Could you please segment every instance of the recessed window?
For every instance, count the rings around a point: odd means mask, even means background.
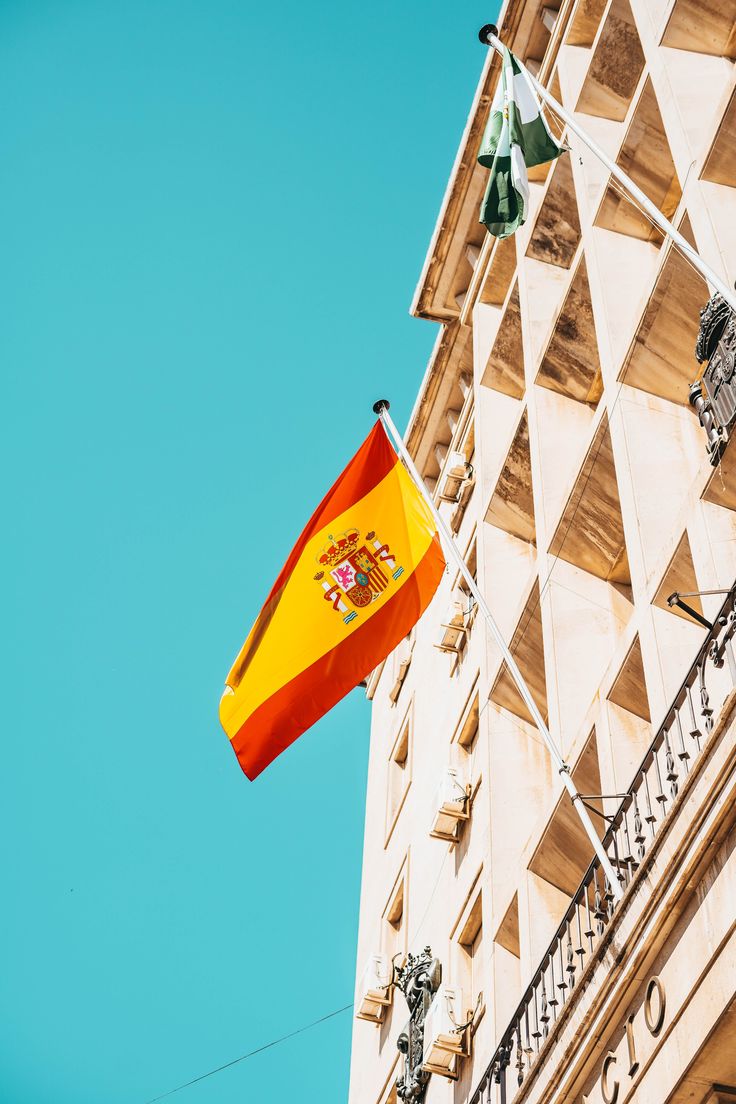
[[[519,917],[518,894],[515,893],[504,914],[493,941],[495,991],[502,994],[501,1001],[504,1008],[512,1009],[520,993],[521,976]]]
[[[469,701],[464,710],[462,718],[456,732],[455,741],[465,755],[472,757],[475,751],[479,730],[479,716],[480,712],[479,701],[479,693],[477,687],[472,694]]]
[[[464,608],[465,617],[466,641],[472,627],[476,611],[476,601],[464,576],[459,572],[456,581],[456,589]],[[473,579],[477,584],[477,541],[475,532],[466,550],[465,561]]]
[[[475,445],[474,424],[472,417],[468,422],[459,454],[463,457],[465,463],[464,472],[464,477],[457,489],[454,499],[456,505],[451,515],[450,524],[453,533],[458,534],[468,505],[472,496],[476,481],[474,470]]]
[[[484,985],[487,989],[487,980],[484,966],[483,943],[483,908],[482,889],[473,889],[456,929],[455,974],[454,983],[462,989],[462,1006],[469,1020],[474,1013],[476,1024],[484,1004]]]
[[[400,727],[389,756],[387,767],[387,801],[386,822],[387,844],[402,807],[411,781],[411,754],[412,716],[410,707]]]
[[[381,948],[388,961],[390,970],[392,961],[398,967],[406,950],[405,927],[405,905],[407,862],[405,858],[398,878],[393,886],[382,917]]]
[[[477,582],[477,544],[475,530],[466,549],[464,558],[467,566],[474,581]],[[455,587],[459,589],[466,594],[470,594],[469,587],[463,574],[458,571],[455,580]]]
[[[397,703],[411,663],[416,629],[412,628],[410,632],[393,652],[390,658],[393,674],[393,682],[388,694],[393,706]]]
[[[475,618],[476,602],[462,573],[458,571],[454,579],[449,610],[441,624],[442,634],[434,646],[452,657],[450,676],[454,675],[465,655],[469,631]],[[475,529],[466,549],[464,558],[473,580],[477,582],[477,549],[476,532]]]

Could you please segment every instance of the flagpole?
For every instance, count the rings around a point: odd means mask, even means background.
[[[373,409],[389,434],[430,511],[441,535],[446,551],[455,562],[461,573],[500,649],[507,667],[525,704],[528,709],[562,779],[611,887],[611,891],[618,901],[622,896],[622,889],[612,864],[596,832],[587,809],[573,781],[570,769],[554,741],[520,670],[491,612],[446,523],[440,514],[401,437],[389,413],[389,404],[387,400],[379,400],[374,404]]]
[[[581,140],[640,205],[665,235],[670,237],[705,279],[719,293],[732,309],[736,312],[736,295],[701,257],[688,241],[662,213],[659,209],[633,181],[603,150],[552,95],[527,69],[526,73],[537,93]],[[483,27],[479,33],[480,41],[502,54],[504,47],[498,36],[498,28],[491,23]]]

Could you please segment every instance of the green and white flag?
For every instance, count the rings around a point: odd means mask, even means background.
[[[551,133],[526,69],[508,49],[504,47],[501,73],[478,156],[479,163],[491,170],[481,209],[480,220],[496,238],[507,238],[525,222],[529,199],[528,168],[545,163],[559,156],[565,149]]]

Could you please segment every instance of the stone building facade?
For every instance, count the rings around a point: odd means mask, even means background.
[[[617,905],[521,699],[461,580],[451,568],[417,629],[368,681],[372,722],[349,1104],[504,1102],[619,1104],[736,1100],[736,740],[733,587],[736,577],[736,445],[726,446],[714,467],[688,395],[701,370],[692,353],[708,288],[693,268],[612,183],[603,167],[573,135],[569,153],[533,173],[527,225],[505,242],[487,236],[477,217],[487,175],[475,159],[500,69],[489,50],[411,310],[441,326],[406,434],[407,445],[455,534],[594,817],[625,894]],[[728,284],[736,277],[736,2],[723,0],[563,0],[558,10],[534,0],[507,0],[499,18],[500,36],[693,243]],[[667,602],[675,592],[690,609]]]

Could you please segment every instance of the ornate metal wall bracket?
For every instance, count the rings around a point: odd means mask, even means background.
[[[707,437],[707,449],[711,464],[715,466],[721,458],[736,418],[736,315],[720,295],[715,294],[700,312],[700,327],[695,349],[695,356],[699,363],[707,363],[700,380],[692,384],[689,393],[689,401],[695,410]]]
[[[406,1029],[399,1035],[397,1046],[404,1058],[403,1069],[396,1082],[397,1097],[406,1102],[421,1102],[430,1074],[423,1067],[424,1039],[424,1022],[433,997],[441,984],[442,971],[439,959],[433,958],[430,946],[425,948],[417,957],[408,953],[405,965],[395,971],[395,985],[403,992],[409,1008],[410,1018]]]

